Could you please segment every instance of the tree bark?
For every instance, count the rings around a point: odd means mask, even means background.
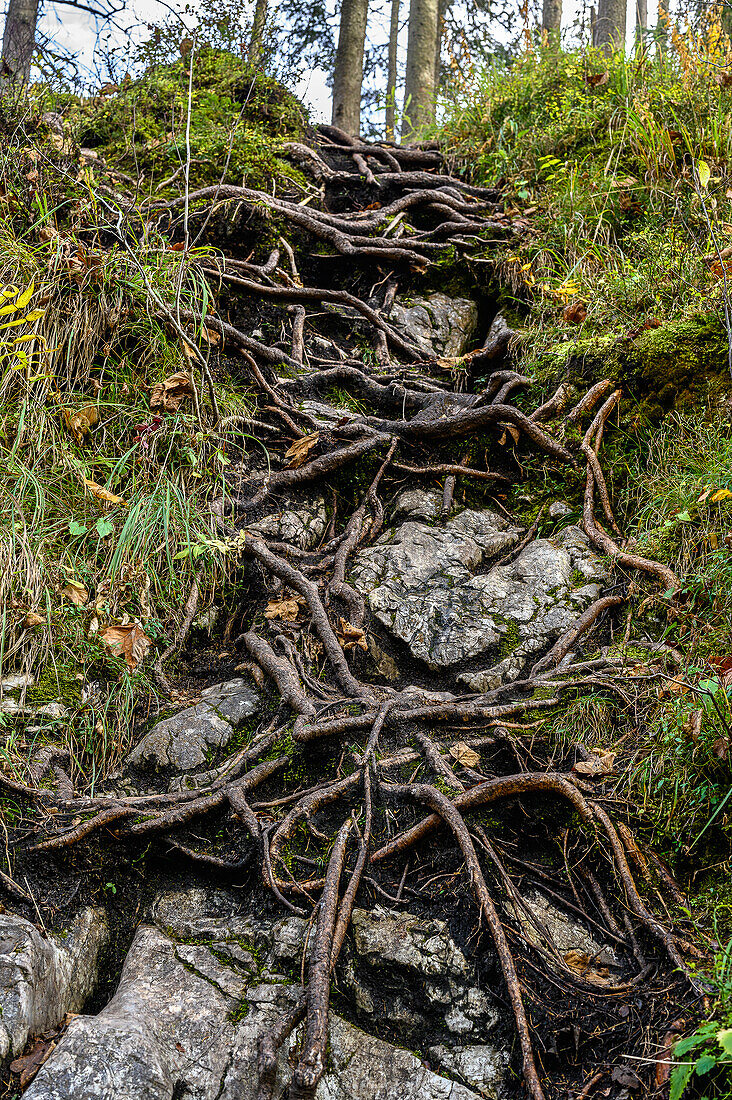
[[[38,0],[9,0],[4,30],[2,48],[2,79],[20,82],[28,82],[30,75],[31,65],[35,44],[35,38],[38,13]]]
[[[434,71],[433,76],[434,98],[436,100],[440,85],[441,67],[441,50],[444,31],[446,13],[449,6],[450,0],[438,0],[437,32],[436,33],[435,52]]]
[[[397,75],[397,58],[400,8],[400,0],[391,0],[391,7],[390,28],[388,50],[386,97],[386,123],[385,128],[387,141],[394,141],[396,134],[396,97]]]
[[[268,7],[268,0],[256,0],[251,33],[247,54],[247,61],[254,66],[258,65],[261,59],[263,51],[263,39]]]
[[[334,70],[332,124],[354,137],[358,137],[360,133],[360,115],[364,57],[364,48],[368,9],[368,0],[342,0],[340,29]]]
[[[410,10],[406,68],[403,135],[408,136],[413,135],[423,126],[434,120],[435,99],[434,73],[437,44],[439,0],[411,0]]]
[[[558,35],[561,29],[562,7],[562,0],[543,0],[542,19],[542,29],[549,34],[556,33]]]
[[[607,55],[616,49],[620,50],[625,48],[625,35],[627,8],[627,0],[599,0],[597,15],[595,26],[594,44],[602,49]]]

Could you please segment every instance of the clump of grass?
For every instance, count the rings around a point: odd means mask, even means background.
[[[732,430],[728,420],[720,415],[699,413],[691,414],[669,414],[660,428],[642,430],[635,439],[635,450],[626,456],[627,468],[626,513],[629,534],[636,540],[639,552],[665,560],[679,576],[691,602],[685,622],[691,633],[689,640],[697,657],[727,651],[732,641],[732,549],[729,534],[732,524]]]

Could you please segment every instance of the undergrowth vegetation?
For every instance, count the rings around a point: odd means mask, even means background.
[[[683,875],[694,868],[689,887],[698,911],[716,915],[720,935],[732,935],[732,895],[728,887],[732,810],[732,696],[732,433],[730,429],[730,244],[732,240],[732,47],[721,27],[719,8],[710,7],[700,33],[670,26],[655,47],[638,48],[634,56],[558,48],[556,41],[537,45],[509,63],[453,76],[438,137],[476,182],[502,182],[513,215],[526,217],[524,233],[484,254],[501,288],[499,305],[516,331],[516,367],[544,383],[548,396],[558,384],[613,378],[623,389],[623,415],[605,445],[612,489],[630,551],[666,562],[681,579],[681,598],[671,603],[640,590],[625,636],[670,647],[669,673],[654,684],[643,713],[623,722],[594,694],[578,700],[551,723],[552,737],[619,752],[618,789],[643,807],[648,839]],[[699,1095],[729,1095],[724,1066],[729,1057],[709,1029],[700,1043]],[[695,1061],[676,1074],[676,1090],[695,1077]],[[643,649],[636,650],[637,675],[647,674]],[[730,1026],[726,1001],[718,1027]]]
[[[718,311],[727,292],[725,263],[717,261],[713,236],[724,246],[729,232],[730,155],[732,151],[732,89],[725,77],[732,55],[716,9],[709,9],[702,33],[674,29],[657,50],[607,56],[596,50],[563,51],[550,41],[510,63],[456,78],[446,105],[441,137],[459,163],[463,159],[480,181],[502,179],[514,211],[531,215],[531,223],[518,248],[508,246],[500,257],[503,276],[537,323],[526,335],[535,357],[559,340],[602,333],[633,334],[692,312]],[[582,308],[566,314],[566,307],[581,300]]]
[[[58,141],[35,114],[26,113],[7,128],[0,165],[3,217],[0,223],[0,391],[0,598],[3,622],[0,667],[8,732],[2,754],[13,772],[20,775],[46,737],[66,742],[74,782],[94,787],[130,746],[134,720],[157,698],[150,672],[155,645],[160,653],[173,636],[194,577],[205,593],[228,565],[226,548],[217,543],[208,501],[221,489],[221,471],[244,453],[249,406],[246,391],[227,384],[227,368],[219,361],[217,334],[176,320],[188,309],[205,316],[212,295],[198,266],[209,250],[191,247],[184,255],[158,227],[133,216],[120,234],[121,213],[98,173],[70,137]],[[34,707],[34,724],[11,734],[13,705]],[[214,391],[211,369],[216,372],[217,424],[200,414]],[[138,650],[121,643],[132,636]]]

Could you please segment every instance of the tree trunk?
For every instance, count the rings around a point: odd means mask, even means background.
[[[614,49],[624,49],[627,8],[627,0],[599,0],[595,29],[594,44],[608,54]]]
[[[250,64],[254,66],[258,65],[261,59],[263,51],[263,42],[264,32],[267,14],[268,0],[256,0],[251,33],[247,55],[247,59]]]
[[[450,0],[438,0],[438,17],[435,50],[435,56],[433,80],[434,94],[435,102],[439,91],[441,71],[441,53],[442,41],[444,33],[445,19]]]
[[[332,124],[356,138],[360,133],[360,115],[364,57],[364,48],[368,9],[368,0],[342,0],[340,29],[334,70]]]
[[[405,128],[407,136],[412,135],[421,127],[434,120],[435,98],[434,76],[437,42],[439,0],[411,0],[408,35],[405,87]]]
[[[648,23],[647,0],[635,0],[636,4],[636,30],[635,34],[636,44],[636,52],[639,57],[645,52],[645,32],[647,31]]]
[[[400,0],[391,0],[391,8],[390,29],[388,49],[386,98],[386,138],[389,142],[395,140],[397,68],[397,58],[400,6]]]
[[[35,38],[38,13],[38,0],[9,0],[3,36],[2,53],[2,78],[20,82],[28,82],[30,75],[31,65],[35,44]]]
[[[542,19],[542,28],[549,34],[555,33],[558,35],[561,29],[562,7],[562,0],[543,0]]]

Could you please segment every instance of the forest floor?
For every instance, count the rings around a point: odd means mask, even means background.
[[[328,1064],[328,1013],[333,979],[339,1010],[349,1013],[339,961],[356,903],[442,918],[464,951],[481,964],[506,1015],[516,1096],[666,1095],[673,1043],[703,1015],[713,928],[686,897],[690,852],[670,869],[671,852],[648,845],[655,828],[639,777],[656,747],[658,709],[684,698],[698,737],[709,713],[728,738],[724,703],[695,680],[669,626],[695,614],[675,569],[623,535],[625,502],[612,501],[604,455],[617,457],[629,403],[649,401],[648,381],[617,372],[531,377],[516,369],[522,337],[514,315],[503,310],[491,251],[532,235],[532,215],[453,171],[437,147],[354,142],[329,126],[293,135],[279,153],[296,167],[290,192],[206,181],[176,197],[139,197],[127,172],[104,162],[46,120],[51,147],[20,137],[19,175],[4,188],[10,224],[36,213],[14,260],[33,269],[5,295],[26,344],[6,344],[4,447],[7,455],[4,693],[22,690],[15,710],[7,708],[3,772],[7,909],[51,929],[65,928],[82,904],[103,905],[114,931],[93,1010],[105,1005],[138,925],[163,885],[203,882],[239,887],[242,912],[292,914],[312,923],[312,946],[298,997],[260,1046],[258,1099],[273,1096],[278,1051],[304,1020],[289,1097],[312,1096]],[[157,722],[201,701],[201,689],[239,676],[256,686],[260,708],[229,743],[174,783],[176,768],[145,745]],[[402,317],[433,294],[473,305],[468,350],[430,347]],[[612,948],[612,962],[563,946],[526,902],[538,893]],[[16,1093],[22,1058],[7,1079],[8,1096]]]

